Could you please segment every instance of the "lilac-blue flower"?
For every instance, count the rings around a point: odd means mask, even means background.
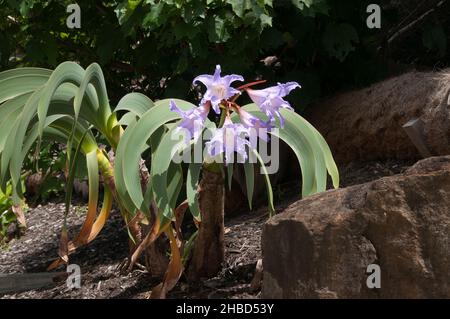
[[[248,129],[241,124],[237,123],[234,123],[227,117],[224,122],[223,127],[215,130],[212,137],[210,141],[206,143],[207,152],[209,156],[214,157],[218,156],[220,154],[224,153],[225,163],[230,163],[230,159],[232,161],[234,152],[235,152],[242,156],[242,160],[245,161],[247,157],[246,145],[250,146],[250,142],[245,138],[248,134]]]
[[[284,127],[284,120],[280,113],[280,109],[283,108],[294,110],[289,103],[282,98],[290,93],[293,89],[302,87],[296,82],[288,82],[284,84],[279,83],[275,86],[260,90],[247,89],[246,91],[254,103],[258,105],[262,112],[263,112],[268,116],[271,121],[274,121],[277,116],[280,122],[280,127]]]
[[[178,131],[182,131],[182,130],[186,133],[185,138],[187,140],[194,138],[195,140],[199,137],[201,132],[202,132],[204,123],[209,111],[210,107],[207,103],[198,107],[195,107],[187,111],[183,111],[177,106],[172,99],[170,102],[170,110],[179,114],[182,119],[179,125],[176,129]]]
[[[272,123],[270,119],[268,121],[264,121],[260,119],[239,107],[237,111],[240,117],[240,121],[245,127],[249,129],[249,135],[255,134],[263,140],[267,142],[269,138],[267,134],[273,128]]]
[[[240,93],[240,91],[235,89],[230,86],[232,82],[237,81],[244,81],[243,77],[239,75],[232,74],[221,77],[221,69],[220,65],[216,65],[214,75],[200,75],[193,79],[193,84],[200,82],[204,84],[207,89],[202,99],[201,104],[205,104],[206,102],[210,101],[213,108],[218,115],[220,112],[219,104],[224,100],[226,100],[235,95]]]

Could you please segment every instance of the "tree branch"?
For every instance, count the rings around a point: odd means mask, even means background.
[[[441,0],[432,8],[427,11],[421,15],[416,19],[408,24],[404,27],[400,29],[391,36],[389,38],[387,41],[388,45],[389,45],[395,40],[400,37],[405,35],[406,34],[410,31],[417,25],[430,15],[430,14],[434,12],[446,2],[446,0]]]

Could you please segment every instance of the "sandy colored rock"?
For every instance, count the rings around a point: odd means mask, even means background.
[[[340,164],[344,164],[354,160],[378,160],[396,158],[401,159],[420,158],[419,154],[402,127],[405,123],[414,118],[419,118],[423,121],[425,141],[433,155],[445,155],[450,154],[450,116],[449,107],[450,79],[450,68],[439,72],[410,72],[375,84],[364,89],[343,93],[323,100],[309,107],[305,116],[324,136],[330,146],[336,161]]]
[[[419,162],[401,175],[385,177],[375,181],[342,189],[324,192],[293,203],[283,212],[270,219],[264,227],[262,238],[263,262],[263,297],[268,298],[450,298],[450,156],[429,158]],[[368,264],[378,264],[381,270],[381,288],[369,289],[365,283],[370,274],[366,272]]]

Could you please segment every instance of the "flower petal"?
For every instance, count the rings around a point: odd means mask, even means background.
[[[203,96],[201,103],[203,104],[210,101],[215,112],[220,113],[219,105],[223,99],[228,99],[236,94],[241,92],[229,86],[232,81],[243,81],[243,77],[239,75],[232,74],[221,77],[221,69],[220,65],[216,65],[215,71],[213,75],[201,75],[196,77],[193,82],[194,84],[198,81],[203,83],[206,87],[206,91]]]
[[[220,78],[221,72],[221,67],[220,65],[216,65],[215,71],[213,76],[213,80],[214,82],[219,81],[221,77]]]
[[[220,114],[220,109],[219,104],[220,104],[222,100],[219,98],[215,96],[213,96],[209,99],[211,103],[213,109],[216,114]]]
[[[186,112],[185,112],[178,107],[173,100],[170,100],[169,107],[170,110],[177,113],[181,116],[183,117],[186,116]]]
[[[211,75],[203,74],[205,75],[200,75],[194,78],[193,82],[191,82],[195,85],[198,82],[200,82],[204,84],[204,85],[208,87],[213,81],[213,77]]]
[[[267,99],[268,95],[268,93],[263,90],[259,90],[247,89],[246,91],[252,101],[259,106]]]
[[[244,78],[240,75],[233,74],[231,75],[227,75],[223,77],[223,81],[228,84],[226,85],[229,86],[232,82],[237,81],[244,81]]]
[[[298,88],[302,88],[301,87],[297,82],[288,82],[284,84],[278,83],[278,86],[281,86],[281,92],[280,92],[283,97],[287,95],[293,90],[298,87]]]

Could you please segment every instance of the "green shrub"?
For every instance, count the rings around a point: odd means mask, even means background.
[[[8,229],[11,224],[17,223],[17,218],[13,211],[12,188],[11,183],[7,183],[6,188],[4,192],[0,189],[0,243],[3,243],[9,240],[8,235]],[[21,205],[23,210],[25,208],[25,204],[22,201]],[[23,182],[22,187],[23,189]],[[16,234],[11,234],[14,235]]]
[[[407,16],[404,12],[413,11],[414,2],[410,4],[412,10],[402,10],[405,5],[382,0],[382,29],[369,29],[366,25],[366,6],[374,1],[366,0],[190,0],[105,0],[101,1],[81,0],[77,1],[81,8],[81,29],[68,29],[66,25],[66,6],[74,1],[0,0],[1,9],[0,16],[0,67],[9,68],[19,65],[47,66],[54,69],[61,61],[74,60],[86,65],[97,60],[105,71],[112,99],[116,101],[129,90],[138,90],[155,98],[172,97],[196,99],[198,92],[192,91],[189,84],[192,78],[211,69],[219,60],[224,68],[243,75],[248,79],[261,77],[270,81],[299,81],[305,90],[294,93],[291,99],[297,101],[296,106],[298,110],[320,96],[342,88],[368,84],[384,76],[388,67],[386,60],[392,58],[407,64],[420,63],[434,67],[438,61],[440,66],[448,65],[448,22],[444,6],[405,39],[407,51],[392,45],[387,52],[385,42]],[[276,55],[277,60],[265,58]]]

